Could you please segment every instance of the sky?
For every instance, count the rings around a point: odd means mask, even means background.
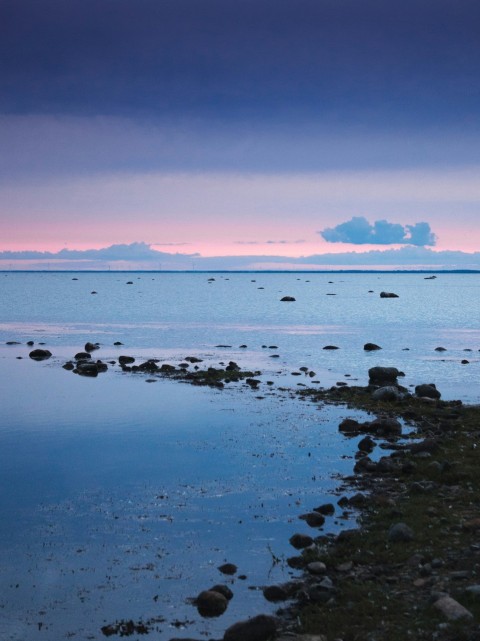
[[[314,268],[327,265],[480,267],[480,3],[469,0],[243,0],[0,0],[0,268],[19,268],[42,265],[95,267],[248,268]]]

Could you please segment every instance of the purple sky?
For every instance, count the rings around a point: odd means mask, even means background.
[[[0,262],[19,260],[1,251],[83,249],[144,242],[161,252],[208,256],[241,256],[298,258],[304,256],[377,251],[371,258],[388,263],[390,250],[405,247],[471,253],[480,249],[480,39],[480,6],[474,1],[418,0],[401,2],[339,0],[94,0],[2,0],[0,10]],[[444,254],[445,263],[452,264],[452,255]],[[134,260],[129,249],[123,260]]]

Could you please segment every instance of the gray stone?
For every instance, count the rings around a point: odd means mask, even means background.
[[[372,421],[369,425],[369,429],[376,433],[381,435],[388,434],[400,435],[402,431],[402,426],[400,422],[396,419],[392,417],[385,416],[381,416]]]
[[[384,386],[375,390],[372,394],[372,400],[389,401],[397,401],[402,399],[406,396],[395,386]]]
[[[431,383],[432,384],[423,384],[415,386],[415,394],[419,397],[434,399],[441,399],[441,394],[436,388],[435,384]]]
[[[315,561],[308,564],[306,569],[309,573],[317,576],[318,575],[322,575],[326,573],[327,569],[325,563],[319,561]]]
[[[461,619],[473,619],[473,614],[463,606],[450,596],[445,596],[434,602],[434,607],[438,610],[450,621],[455,621]]]
[[[388,533],[388,540],[393,543],[404,542],[411,542],[414,538],[414,532],[409,526],[404,523],[398,523],[391,526]]]

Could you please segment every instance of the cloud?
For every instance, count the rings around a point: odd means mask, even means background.
[[[423,222],[404,226],[384,220],[378,220],[371,225],[365,217],[354,217],[349,221],[340,224],[333,228],[326,228],[318,233],[328,242],[334,243],[338,242],[356,244],[372,244],[379,245],[404,244],[420,246],[435,245],[436,235],[431,231],[429,223]]]
[[[354,251],[313,255],[294,258],[280,255],[270,256],[263,255],[203,257],[199,254],[166,253],[155,250],[149,244],[140,242],[131,244],[115,245],[99,249],[75,250],[64,249],[58,252],[18,251],[0,251],[0,265],[18,269],[45,269],[48,263],[48,268],[77,270],[100,269],[161,270],[261,270],[290,269],[294,270],[351,269],[413,269],[480,270],[480,252],[468,253],[460,251],[436,251],[424,247],[409,245],[398,249],[374,250],[363,252]]]
[[[263,244],[274,245],[278,244],[282,245],[301,244],[307,242],[302,239],[296,240],[277,240],[255,241],[246,241],[240,240],[235,242],[234,244],[243,245],[265,245]]]

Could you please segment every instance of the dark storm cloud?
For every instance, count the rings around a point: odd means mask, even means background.
[[[480,38],[480,4],[473,0],[405,0],[401,3],[374,0],[107,0],[0,0],[0,110],[6,113],[51,113],[121,115],[155,117],[178,115],[224,119],[320,118],[389,121],[440,121],[461,116],[477,118],[479,104]]]
[[[349,221],[340,224],[333,228],[326,228],[318,233],[328,242],[336,243],[367,244],[405,244],[421,246],[430,245],[435,245],[436,238],[428,223],[422,222],[405,226],[383,220],[375,221],[372,225],[365,217],[354,217]]]

